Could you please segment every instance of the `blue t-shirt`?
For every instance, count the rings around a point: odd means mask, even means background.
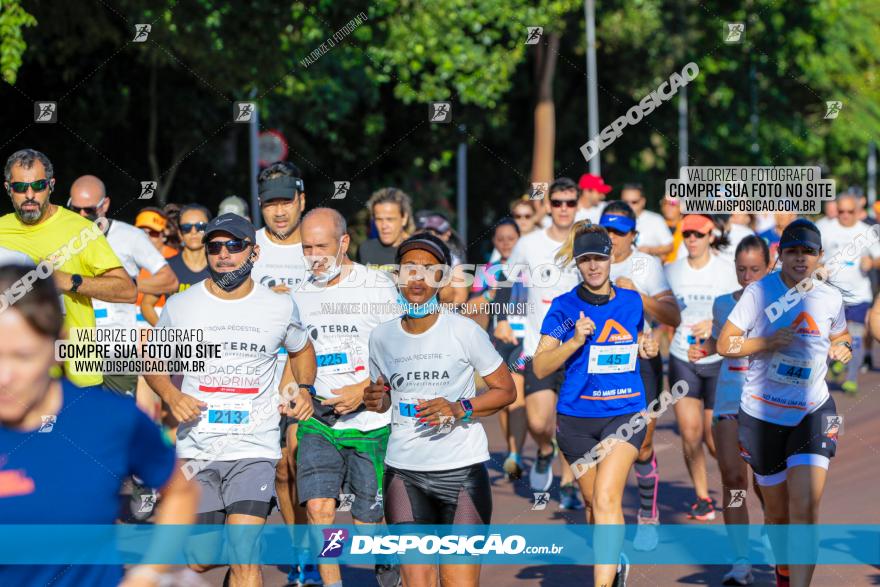
[[[159,488],[171,478],[175,464],[175,450],[167,436],[138,408],[133,400],[96,387],[82,389],[64,379],[62,383],[63,405],[53,421],[45,418],[39,430],[24,432],[0,427],[0,524],[114,524],[119,512],[121,486],[128,476],[137,475],[148,487]],[[60,587],[118,585],[122,576],[122,567],[118,565],[66,565],[20,566],[0,566],[0,585],[50,585]]]
[[[542,325],[541,334],[554,337],[564,343],[572,338],[581,311],[595,323],[596,331],[565,363],[565,378],[559,393],[557,413],[577,417],[610,417],[638,412],[646,407],[644,387],[640,374],[638,358],[638,335],[643,328],[644,314],[640,295],[633,291],[614,287],[615,296],[607,304],[595,306],[581,299],[578,294],[579,285],[570,291],[554,299]]]

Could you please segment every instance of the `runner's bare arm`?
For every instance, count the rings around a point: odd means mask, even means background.
[[[154,274],[148,276],[140,277],[137,283],[137,290],[142,293],[147,294],[154,294],[158,295],[171,293],[175,293],[178,289],[179,283],[177,278],[170,266],[166,265]]]
[[[516,390],[508,366],[502,363],[497,369],[483,378],[489,389],[470,400],[473,410],[472,417],[484,417],[492,415],[515,401],[516,397]],[[418,404],[416,413],[419,421],[434,426],[441,424],[443,416],[459,419],[465,417],[465,410],[459,402],[450,402],[445,398],[441,397],[428,401],[423,401]]]
[[[140,306],[141,312],[145,319],[151,326],[155,326],[159,320],[159,316],[155,309],[155,305],[160,299],[158,296],[150,294],[145,294],[142,299]]]
[[[307,341],[306,345],[298,351],[289,354],[288,364],[292,375],[297,384],[313,385],[317,374],[317,367],[315,351],[311,341]]]
[[[645,313],[663,324],[676,328],[680,325],[681,319],[679,307],[671,291],[667,290],[652,296],[641,295],[645,311]]]
[[[390,389],[386,384],[383,377],[380,374],[375,383],[371,383],[365,388],[364,395],[364,402],[367,410],[372,412],[383,413],[387,411],[391,406],[390,393]]]
[[[135,284],[122,267],[118,267],[109,270],[98,276],[94,277],[82,276],[82,283],[76,292],[91,298],[114,303],[135,303],[137,296],[137,290]],[[56,270],[53,275],[56,286],[64,292],[69,292],[73,286],[72,273]]]
[[[144,379],[160,398],[168,404],[175,418],[180,422],[185,422],[196,420],[201,417],[201,408],[206,408],[208,405],[182,392],[178,388],[174,386],[169,375],[165,374],[152,374],[148,375],[144,375]]]
[[[869,313],[869,318],[868,318],[871,336],[876,340],[880,341],[880,295],[875,300],[873,305]]]
[[[833,360],[840,361],[845,364],[849,362],[852,358],[852,351],[850,350],[852,346],[852,338],[847,329],[830,337],[831,345],[829,349],[829,357]]]
[[[362,381],[337,389],[331,390],[333,396],[322,401],[322,405],[329,406],[334,406],[337,414],[347,414],[355,411],[363,402],[365,389],[369,383],[369,378]]]
[[[768,337],[745,338],[744,331],[735,326],[728,320],[723,327],[716,342],[716,350],[722,357],[735,358],[746,357],[761,352],[775,351],[791,343],[794,338],[794,334],[791,328],[781,328]]]
[[[587,338],[595,332],[595,325],[589,317],[585,317],[582,310],[580,316],[575,325],[574,334],[569,340],[562,344],[559,339],[546,335],[542,335],[533,359],[533,371],[537,378],[546,377],[560,368],[569,357],[585,344]]]

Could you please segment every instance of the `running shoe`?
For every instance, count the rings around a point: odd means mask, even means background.
[[[622,551],[621,553],[616,575],[611,587],[626,587],[628,574],[630,569],[630,564],[628,559]]]
[[[508,455],[503,464],[503,469],[505,472],[508,481],[512,481],[519,480],[522,476],[524,469],[520,456],[516,453],[513,452]]]
[[[779,565],[775,566],[776,582],[777,587],[790,587],[790,579],[788,567],[782,567]]]
[[[858,383],[855,381],[844,381],[841,386],[843,390],[847,395],[854,396],[858,393]]]
[[[323,585],[317,566],[313,564],[305,564],[301,565],[296,565],[292,566],[288,574],[288,585],[296,587],[319,586]]]
[[[846,366],[840,361],[835,360],[830,364],[829,371],[833,377],[837,377],[844,373],[845,368],[846,370]]]
[[[399,587],[402,583],[399,565],[381,564],[377,564],[375,567],[375,571],[376,579],[380,587]]]
[[[573,482],[564,485],[560,487],[560,508],[564,510],[580,510],[584,508],[584,506],[579,497],[579,490],[576,484]]]
[[[730,571],[724,575],[722,585],[750,585],[755,581],[751,570],[751,566],[747,559],[742,558],[735,561]]]
[[[638,524],[633,543],[634,550],[643,552],[647,552],[655,550],[659,541],[658,531],[659,521],[659,515],[656,517],[652,517],[643,510],[639,510],[637,518]]]
[[[707,521],[714,520],[716,514],[714,504],[711,498],[703,499],[699,497],[695,503],[691,506],[691,510],[688,515],[689,519],[694,519],[702,521]]]
[[[530,470],[529,477],[531,488],[535,491],[546,492],[551,487],[553,480],[552,462],[556,455],[557,449],[554,443],[553,450],[547,455],[541,455],[539,448],[537,457]]]

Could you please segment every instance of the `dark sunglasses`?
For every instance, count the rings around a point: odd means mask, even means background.
[[[181,232],[185,234],[190,233],[194,229],[198,232],[204,232],[207,226],[207,222],[198,222],[196,223],[183,223],[179,225]]]
[[[622,231],[606,227],[606,231],[611,234],[614,234],[618,236],[625,236],[631,233],[623,231]]]
[[[707,236],[707,234],[704,234],[697,231],[692,230],[690,231],[684,231],[682,234],[685,239],[692,237],[692,236],[698,238],[703,238]]]
[[[212,241],[205,244],[208,255],[219,255],[224,245],[230,254],[235,254],[241,252],[253,244],[243,239],[231,239],[226,241]]]
[[[13,192],[18,193],[26,193],[29,187],[32,188],[34,192],[40,192],[48,188],[49,184],[49,179],[41,179],[31,182],[12,182],[9,184]]]
[[[530,219],[534,216],[530,214],[514,214],[514,219]]]
[[[572,209],[577,207],[577,199],[567,200],[558,200],[550,199],[550,203],[553,208],[558,208],[564,206]]]

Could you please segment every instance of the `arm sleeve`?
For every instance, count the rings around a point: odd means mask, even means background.
[[[756,324],[757,319],[761,311],[761,307],[757,299],[757,284],[752,284],[746,288],[740,299],[727,319],[735,326],[745,332],[753,330]]]
[[[308,335],[301,321],[299,310],[297,305],[293,299],[287,296],[291,304],[291,312],[287,327],[284,343],[286,349],[290,354],[298,352],[304,348],[308,342]]]
[[[136,406],[132,405],[130,409],[133,414],[132,431],[128,447],[129,467],[130,473],[140,478],[146,486],[153,488],[160,488],[171,478],[175,462],[175,450],[174,445],[167,436],[167,432],[156,425]]]
[[[135,253],[135,261],[138,267],[146,270],[154,275],[168,264],[160,252],[152,245],[145,233],[138,231],[135,235],[135,245],[134,249]]]
[[[467,320],[470,332],[465,333],[465,340],[463,340],[469,361],[480,376],[485,376],[494,372],[504,362],[492,344],[487,333],[483,330],[474,322],[467,318],[462,319]]]

